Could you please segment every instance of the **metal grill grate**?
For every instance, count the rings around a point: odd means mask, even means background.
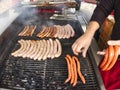
[[[51,21],[55,23],[52,24],[60,24],[60,25],[68,23],[71,24],[74,29],[76,33],[76,37],[72,38],[69,40],[60,40],[62,44],[63,52],[61,56],[60,57],[53,60],[48,59],[44,61],[38,61],[32,60],[28,58],[25,59],[21,58],[15,58],[10,55],[10,51],[8,52],[8,56],[6,56],[5,63],[2,70],[0,77],[0,87],[5,88],[15,89],[20,90],[81,90],[100,90],[96,76],[96,75],[94,72],[94,68],[92,64],[90,59],[89,54],[87,54],[87,58],[82,58],[82,56],[80,54],[79,57],[78,57],[81,63],[81,70],[86,80],[86,84],[82,84],[81,80],[79,78],[77,84],[75,87],[73,87],[68,83],[69,84],[64,84],[64,82],[67,77],[67,66],[66,62],[64,58],[67,53],[73,55],[71,48],[72,43],[76,40],[76,38],[82,34],[81,32],[82,30],[80,26],[79,25],[78,21],[60,21],[56,20],[58,21]],[[11,51],[12,51],[16,50],[19,46],[17,42],[17,40],[22,39],[20,38],[29,39],[39,39],[34,37],[16,37],[16,42],[12,43],[13,46]]]

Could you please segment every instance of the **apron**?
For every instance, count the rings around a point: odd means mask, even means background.
[[[104,83],[106,90],[109,90],[120,89],[120,60],[117,60],[116,64],[114,66],[111,70],[107,71],[101,71],[101,69],[99,69]]]

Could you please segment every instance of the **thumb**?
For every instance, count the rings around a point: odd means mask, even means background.
[[[110,40],[106,43],[108,43],[108,45],[120,45],[120,40]]]
[[[86,49],[85,47],[82,53],[82,55],[85,59],[86,56],[86,52],[87,54],[88,46]]]

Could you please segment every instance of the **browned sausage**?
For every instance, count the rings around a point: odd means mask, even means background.
[[[101,70],[106,63],[107,63],[108,55],[108,49],[107,47],[105,55],[100,65]]]
[[[76,61],[77,65],[77,72],[79,76],[80,77],[83,84],[87,83],[86,82],[85,79],[80,70],[80,63],[77,57],[73,56],[73,59]]]
[[[113,67],[117,60],[119,53],[118,55],[119,51],[119,46],[115,45],[114,47],[113,45],[114,51],[114,56],[108,68],[106,69],[109,70]]]
[[[71,83],[70,81],[71,85],[74,81],[74,76],[73,67],[73,63],[72,58],[68,53],[66,56],[70,61],[71,73]]]
[[[65,57],[67,63],[68,71],[68,77],[65,81],[65,83],[69,82],[71,78],[71,63],[68,57]]]
[[[76,63],[74,59],[74,55],[72,58],[73,62],[73,67],[74,77],[73,88],[77,83],[77,67]]]
[[[108,48],[108,58],[107,63],[103,66],[102,70],[105,71],[106,71],[108,67],[112,61],[114,56],[114,50],[113,46],[110,45]]]

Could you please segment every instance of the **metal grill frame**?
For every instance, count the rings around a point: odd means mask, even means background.
[[[7,30],[3,33],[2,38],[5,39],[7,38],[7,41],[3,41],[2,39],[1,45],[3,42],[5,44],[9,43],[7,44],[9,45],[5,45],[9,48],[4,48],[6,47],[2,45],[0,46],[3,47],[3,50],[0,50],[1,56],[0,55],[1,61],[0,59],[0,64],[1,68],[0,66],[1,70],[2,70],[4,66],[3,62],[4,63],[5,62],[4,58],[5,60],[7,55],[8,56],[10,54],[11,50],[10,51],[11,45],[11,44],[16,42],[16,41],[15,37],[16,39],[17,35],[18,34],[20,29],[14,34],[13,33],[13,32],[15,29],[11,30],[13,31],[8,30]],[[91,49],[89,49],[88,52],[89,57],[93,66],[93,68],[95,71],[95,73],[94,73],[96,77],[95,77],[97,80],[97,84],[98,82],[99,86],[97,90],[99,90],[99,88],[102,90],[103,90],[103,86],[100,85],[103,85],[102,82],[99,71],[96,64],[94,60],[94,56],[92,54]],[[17,24],[17,27],[19,25],[23,25],[20,23],[15,21],[11,26],[7,28],[10,29],[12,25],[12,27],[16,27],[18,29],[15,25]],[[9,32],[8,35],[11,34],[14,36],[9,37],[11,38],[11,42],[9,39],[6,34],[6,32]],[[69,90],[77,90],[77,88],[75,89],[76,88],[72,89],[69,88]],[[85,90],[88,90],[87,86]],[[46,60],[44,63],[47,62]],[[84,32],[82,31],[81,31],[82,33]],[[63,42],[65,42],[64,40]],[[43,89],[45,89],[44,87]],[[16,88],[17,90],[17,87]]]

